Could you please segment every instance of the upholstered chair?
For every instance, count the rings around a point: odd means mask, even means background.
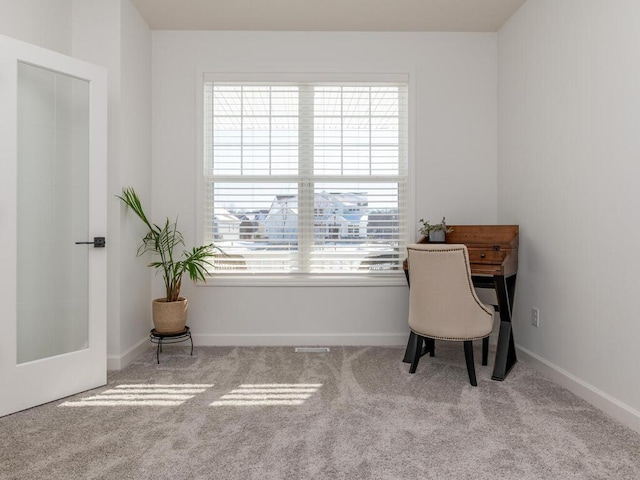
[[[422,344],[426,341],[427,348],[433,357],[434,347],[434,340],[463,341],[467,369],[471,385],[477,386],[472,341],[483,339],[483,364],[486,364],[488,338],[493,328],[493,308],[484,304],[479,300],[472,283],[467,247],[462,244],[412,244],[407,247],[410,284],[409,326],[416,338],[413,360],[410,369],[410,373],[415,373],[420,357],[423,353]]]

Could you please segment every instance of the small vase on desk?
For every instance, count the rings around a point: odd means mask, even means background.
[[[446,237],[446,231],[444,230],[433,230],[429,232],[429,242],[432,243],[445,243]]]

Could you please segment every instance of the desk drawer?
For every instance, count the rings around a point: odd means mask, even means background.
[[[470,264],[471,263],[502,264],[509,252],[505,250],[495,250],[492,248],[468,248]]]

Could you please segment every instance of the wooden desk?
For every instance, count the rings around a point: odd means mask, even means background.
[[[446,236],[446,243],[455,244],[465,244],[468,250],[473,283],[476,288],[489,288],[495,290],[498,304],[496,307],[500,316],[500,327],[493,372],[492,379],[502,381],[517,361],[511,321],[517,274],[519,229],[518,225],[450,225],[453,231]],[[414,335],[412,331],[403,362],[410,363],[413,356],[412,346],[417,342],[412,342]],[[408,283],[410,278],[406,259],[403,265]],[[418,243],[427,243],[427,239],[423,237]]]

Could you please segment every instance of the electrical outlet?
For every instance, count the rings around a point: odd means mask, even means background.
[[[537,308],[532,308],[531,311],[531,324],[535,327],[539,327],[539,309]]]

